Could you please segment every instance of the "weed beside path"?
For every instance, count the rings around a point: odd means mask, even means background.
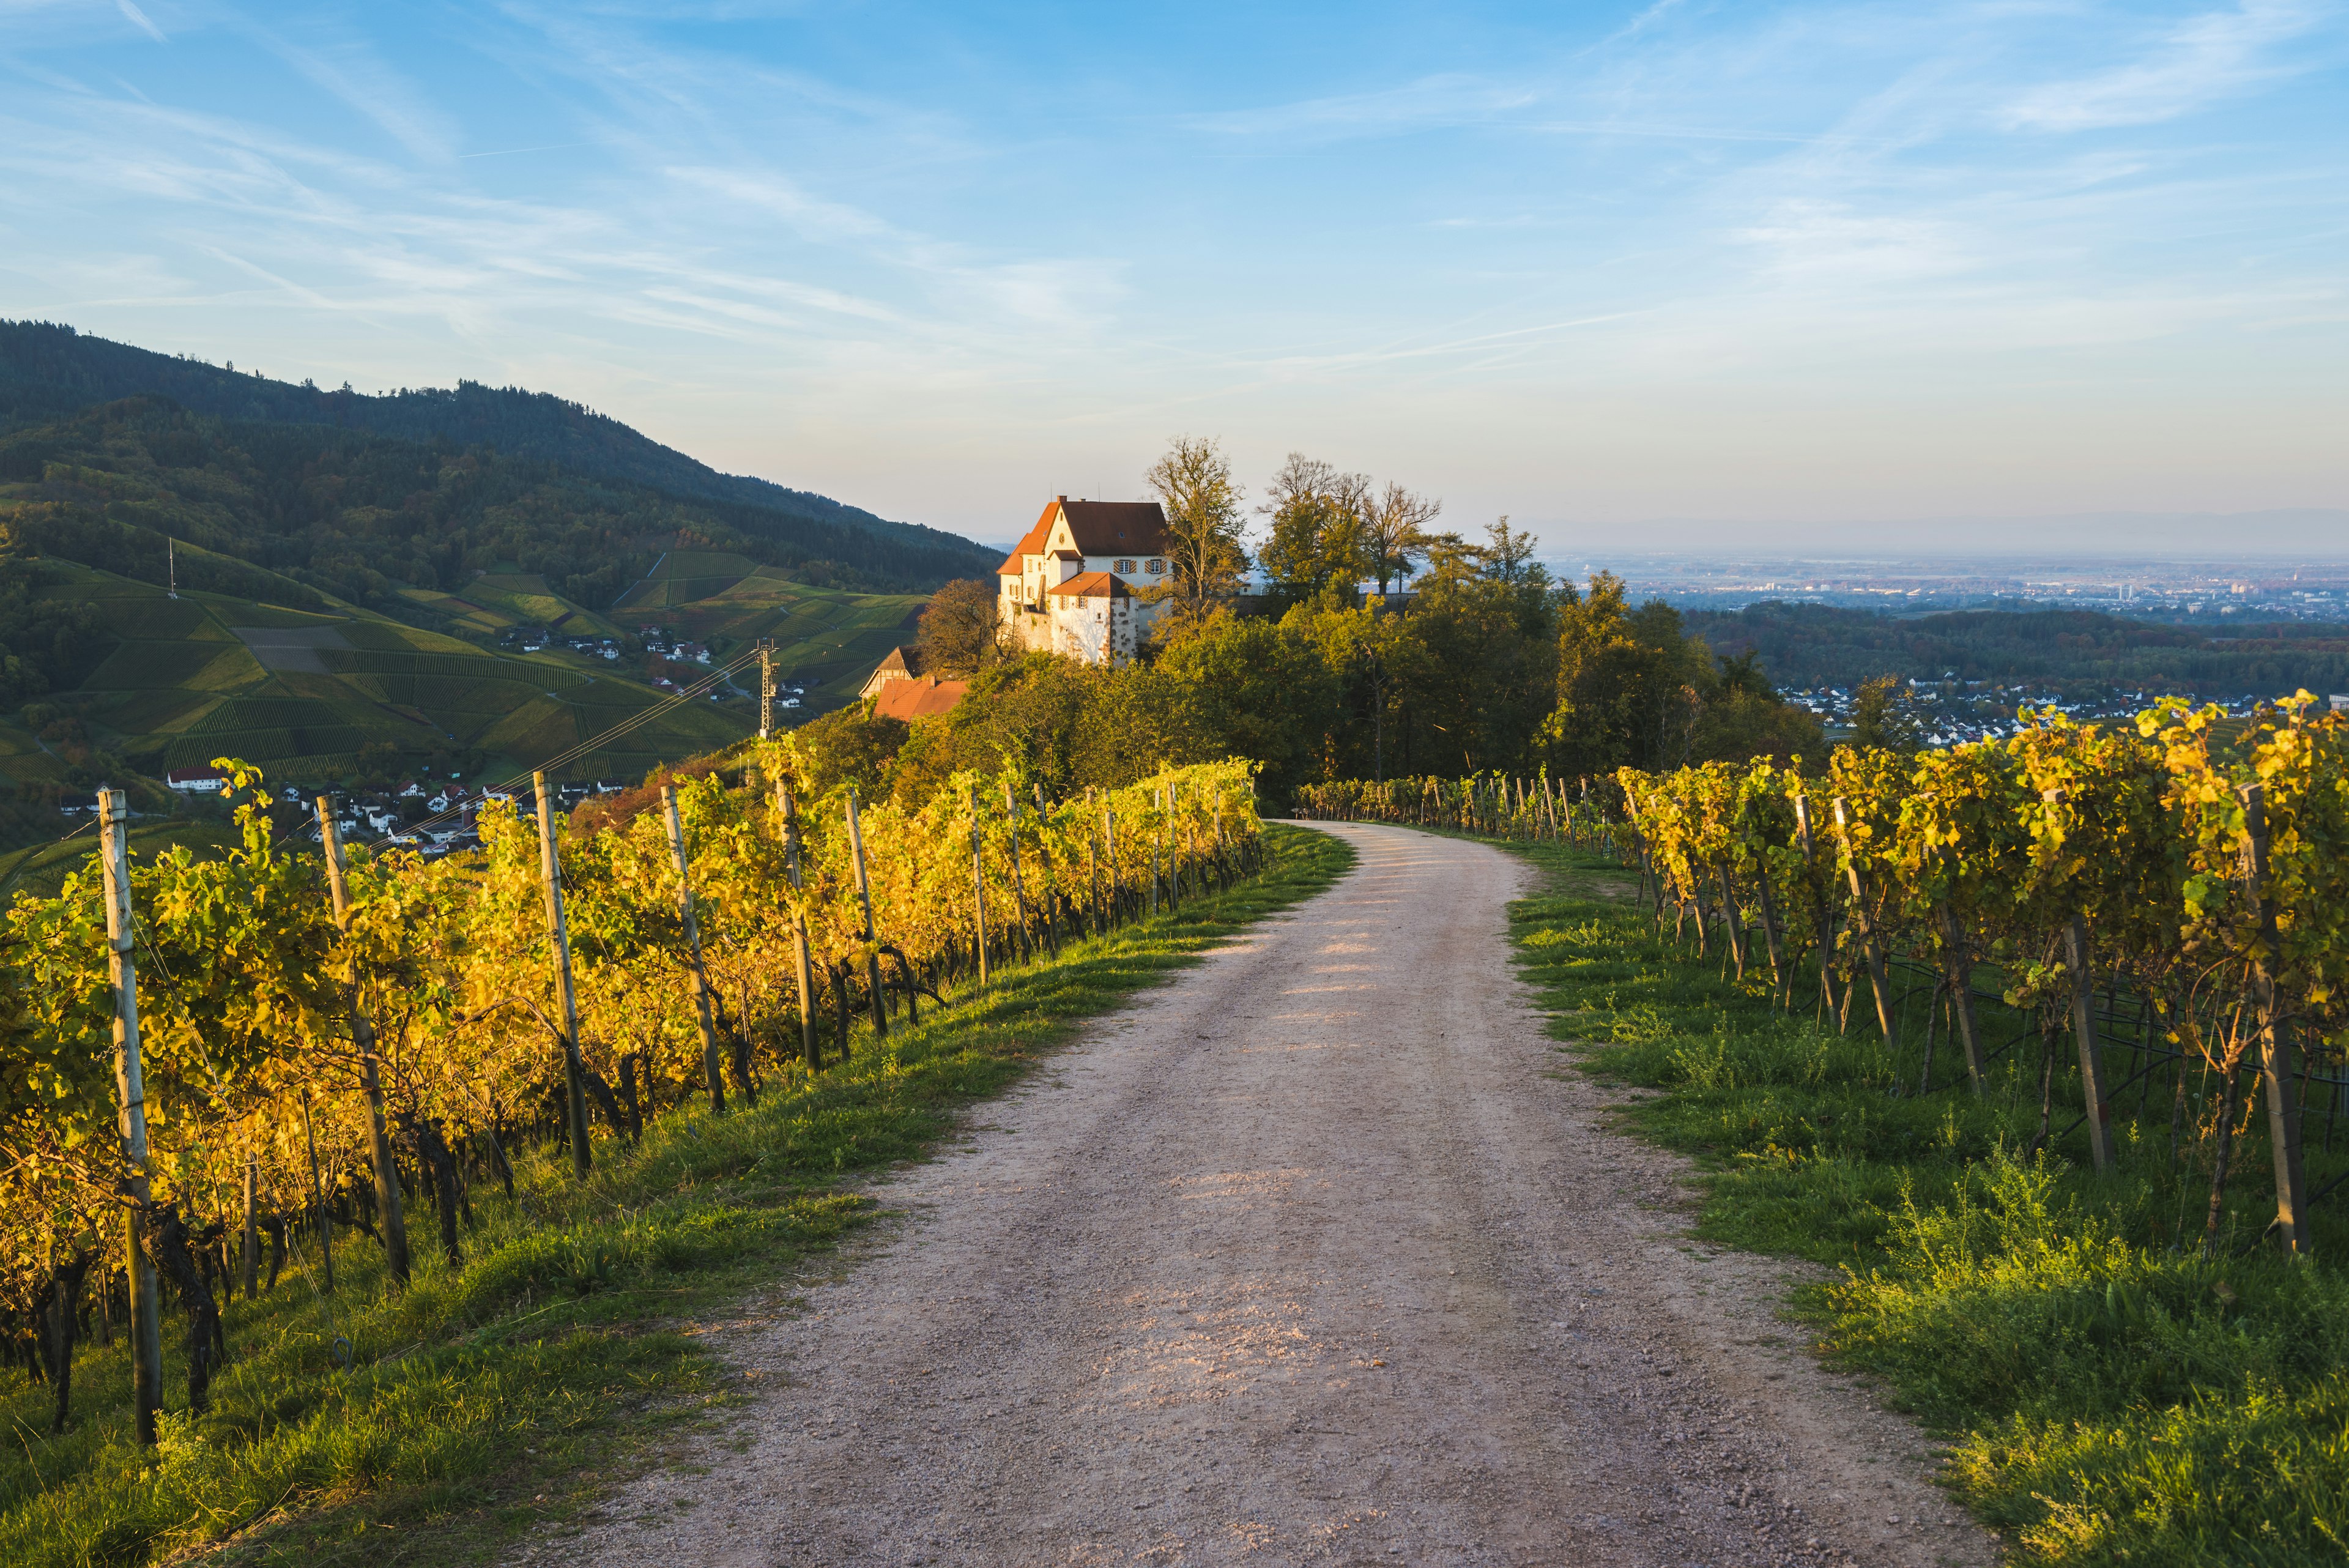
[[[298,1254],[272,1292],[225,1311],[230,1359],[202,1418],[184,1414],[183,1317],[167,1308],[164,1438],[150,1454],[128,1441],[129,1377],[121,1344],[76,1356],[72,1423],[62,1438],[47,1438],[51,1391],[15,1370],[0,1375],[14,1451],[0,1457],[0,1559],[15,1568],[142,1563],[233,1536],[243,1561],[313,1563],[481,1561],[518,1532],[592,1499],[606,1476],[665,1434],[738,1402],[707,1334],[879,1210],[860,1185],[875,1171],[926,1155],[965,1106],[1002,1090],[1080,1027],[1252,922],[1319,892],[1352,863],[1349,846],[1319,832],[1268,826],[1266,869],[1252,878],[951,999],[952,1005],[812,1076],[798,1069],[766,1085],[758,1108],[719,1118],[688,1106],[659,1117],[635,1149],[601,1138],[591,1179],[574,1184],[561,1149],[518,1153],[514,1199],[476,1188],[461,1265],[450,1267],[419,1231],[413,1287],[388,1293],[378,1251],[361,1237],[337,1237],[335,1295],[315,1289],[308,1256]]]
[[[1522,964],[1579,1065],[1604,1083],[1653,1090],[1623,1108],[1630,1128],[1696,1158],[1705,1190],[1701,1233],[1729,1245],[1806,1258],[1835,1267],[1840,1278],[1800,1293],[1795,1304],[1835,1364],[1883,1376],[1903,1406],[1951,1440],[1948,1481],[2028,1562],[2200,1564],[2336,1563],[2349,1559],[2349,1295],[2331,1261],[2349,1255],[2349,1220],[2336,1205],[2315,1211],[2314,1262],[2288,1263],[2256,1241],[2273,1208],[2263,1187],[2264,1146],[2242,1146],[2219,1257],[2200,1255],[2210,1172],[2195,1165],[2190,1135],[2173,1162],[2167,1089],[2116,1127],[2122,1156],[2113,1174],[2095,1175],[2080,1136],[2025,1158],[2041,1123],[2037,1062],[2018,1050],[1976,1098],[1948,1046],[1928,1077],[1920,1040],[1891,1046],[1856,1022],[1848,1034],[1771,1006],[1765,972],[1741,984],[1659,931],[1630,876],[1601,857],[1555,846],[1511,845],[1551,874],[1551,889],[1512,910]],[[2349,1152],[2310,1150],[2312,1189],[2349,1164]]]

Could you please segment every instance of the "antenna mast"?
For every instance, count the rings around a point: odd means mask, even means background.
[[[167,556],[168,597],[176,601],[176,566],[175,540],[167,535]]]
[[[772,660],[773,640],[768,638],[759,644],[760,668],[761,715],[759,735],[761,740],[771,739],[773,731],[773,715],[776,689]]]

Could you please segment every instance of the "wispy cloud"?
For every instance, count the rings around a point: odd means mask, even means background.
[[[2180,24],[2142,58],[2108,70],[2034,88],[2007,105],[2002,118],[2010,128],[2064,132],[2154,123],[2179,117],[2304,67],[2275,56],[2275,47],[2307,34],[2326,18],[2329,10],[2292,0],[2242,0],[2236,7],[2200,14]]]
[[[158,43],[169,43],[168,39],[160,27],[131,0],[117,0],[118,8],[123,16]]]
[[[782,219],[804,238],[832,243],[851,239],[903,238],[888,223],[860,208],[814,196],[789,176],[768,171],[680,166],[663,171],[669,179],[701,189],[730,203]]]
[[[1816,201],[1789,201],[1770,214],[1766,221],[1736,232],[1735,238],[1769,252],[1774,268],[1783,277],[1840,286],[1897,281],[1905,282],[1963,272],[1977,265],[1951,223],[1933,216],[1859,213],[1837,204]]]
[[[1604,40],[1602,46],[1615,44],[1633,38],[1643,33],[1682,5],[1685,0],[1654,0],[1651,4],[1638,13]]]
[[[1521,516],[1605,491],[1643,514],[1687,504],[1683,480],[1782,511],[1850,491],[1865,447],[1892,486],[1976,482],[1988,409],[2060,383],[2031,435],[2091,487],[2092,402],[2117,384],[2133,419],[2177,387],[2280,386],[2303,406],[2268,431],[2338,429],[2349,203],[2337,108],[2344,0],[1793,0],[1762,8],[1638,0],[1529,21],[1363,16],[1336,47],[1324,29],[1262,25],[1235,51],[1239,8],[977,21],[935,0],[889,14],[765,0],[704,0],[693,21],[651,0],[500,0],[486,8],[303,9],[295,1],[0,0],[0,275],[15,306],[140,341],[341,380],[517,379],[597,401],[700,456],[974,527],[1040,471],[1108,483],[1180,421],[1278,444],[1304,443]],[[2147,125],[2220,109],[2158,133],[2075,139],[2045,132]],[[2311,436],[2295,472],[2344,477]]]
[[[1272,136],[1321,140],[1392,135],[1442,126],[1482,123],[1537,103],[1540,94],[1524,86],[1506,84],[1463,74],[1427,76],[1390,88],[1185,118],[1184,123],[1191,129],[1221,135],[1262,137]]]
[[[460,139],[452,118],[429,101],[419,86],[387,64],[367,43],[351,37],[314,43],[301,42],[277,32],[250,24],[254,38],[307,79],[389,135],[414,157],[439,163],[451,159]]]

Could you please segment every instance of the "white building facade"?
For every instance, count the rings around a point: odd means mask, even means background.
[[[1158,504],[1075,501],[1056,497],[999,569],[1000,617],[1010,640],[1025,649],[1060,653],[1092,663],[1117,664],[1132,658],[1161,607],[1147,591],[1169,581],[1166,523]]]

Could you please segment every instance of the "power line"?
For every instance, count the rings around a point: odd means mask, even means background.
[[[759,662],[762,650],[753,648],[667,699],[645,708],[602,732],[541,763],[533,772],[553,772],[639,729],[684,704],[704,695],[733,675]],[[462,819],[465,808],[460,805],[372,840],[362,840],[362,846],[373,846],[402,836],[422,832],[451,819]],[[508,791],[530,781],[531,774],[525,772],[484,789],[484,796]]]

